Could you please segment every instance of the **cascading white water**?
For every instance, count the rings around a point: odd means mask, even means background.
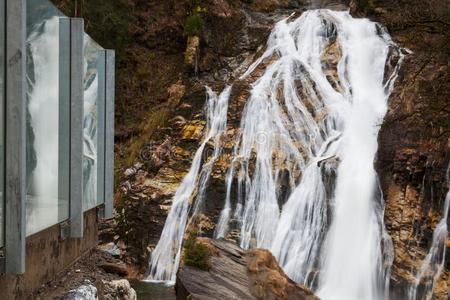
[[[270,249],[286,272],[291,278],[314,289],[322,299],[373,300],[387,298],[386,283],[389,272],[391,253],[390,240],[384,229],[382,197],[378,191],[377,177],[373,164],[377,148],[377,134],[387,108],[387,101],[397,74],[399,62],[391,73],[385,75],[385,66],[391,52],[403,58],[395,45],[381,27],[366,19],[353,19],[349,13],[326,10],[309,10],[293,21],[291,17],[277,23],[271,34],[264,54],[240,78],[245,80],[257,69],[264,69],[263,75],[252,84],[250,94],[243,111],[241,122],[226,180],[226,199],[215,233],[216,238],[226,237],[232,217],[240,228],[240,244],[242,248],[259,247]],[[179,253],[169,253],[170,247],[166,246],[167,252],[154,251],[171,271],[178,266]],[[174,243],[165,231],[169,224],[186,221],[186,213],[181,214],[182,218],[175,220],[171,212],[159,244]],[[232,195],[232,186],[237,181],[237,195]],[[182,233],[177,233],[176,245],[181,242]],[[163,274],[155,274],[157,279],[168,278]],[[197,170],[199,162],[194,159],[193,165]],[[336,62],[329,62],[329,52]],[[232,201],[235,197],[237,202],[233,210]],[[172,211],[178,209],[175,200]],[[181,187],[191,175],[192,168]],[[192,185],[197,182],[189,178]],[[191,195],[193,186],[188,189]]]
[[[337,170],[336,190],[333,200],[333,217],[324,246],[323,261],[319,283],[318,296],[324,299],[381,299],[384,293],[383,287],[384,281],[379,281],[384,273],[379,271],[383,264],[381,247],[383,235],[382,221],[376,211],[375,193],[377,176],[373,164],[377,148],[377,137],[380,124],[387,110],[387,94],[383,82],[386,61],[390,45],[389,40],[378,34],[375,24],[363,19],[354,19],[347,15],[337,15],[338,41],[342,49],[348,81],[351,91],[350,99],[351,105],[345,117],[345,125],[339,147],[338,154],[341,161]]]
[[[219,156],[222,148],[221,138],[226,128],[227,120],[228,102],[231,90],[231,87],[227,87],[218,97],[210,88],[207,88],[207,101],[206,112],[207,120],[205,136],[194,156],[191,167],[175,194],[172,205],[159,241],[151,256],[150,269],[148,280],[171,281],[175,281],[177,271],[180,259],[182,242],[186,228],[189,211],[192,203],[195,199],[194,212],[196,212],[200,206],[204,196],[204,191],[214,163]],[[207,144],[212,139],[214,146],[212,157],[202,166],[203,153]],[[199,187],[194,196],[194,191],[197,186]]]
[[[433,233],[432,243],[428,253],[425,258],[420,269],[417,272],[414,284],[410,287],[408,295],[408,300],[417,300],[424,299],[429,300],[433,299],[433,293],[434,287],[444,268],[446,253],[448,234],[448,219],[450,207],[450,189],[446,196],[441,220],[437,225]],[[450,166],[447,172],[447,181],[450,185]]]

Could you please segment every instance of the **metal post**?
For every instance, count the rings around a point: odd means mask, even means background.
[[[0,227],[0,248],[4,246],[4,224],[5,212],[4,177],[5,173],[4,162],[5,156],[4,156],[5,134],[5,125],[6,125],[4,112],[5,106],[5,48],[5,33],[6,35],[5,26],[6,25],[5,18],[5,0],[0,0],[0,123],[1,121],[0,128],[0,155],[3,155],[0,159]],[[4,272],[4,264],[0,263],[0,273]]]
[[[58,89],[59,93],[58,106],[59,110],[58,115],[59,124],[58,135],[58,214],[58,220],[65,220],[69,218],[70,208],[70,161],[69,157],[71,149],[70,140],[70,88],[71,84],[70,77],[71,67],[69,58],[71,49],[70,36],[70,18],[59,18],[59,74]]]
[[[115,50],[106,50],[106,84],[105,99],[106,97],[105,122],[106,126],[105,131],[105,217],[110,219],[113,215],[114,193],[114,116],[115,94]]]
[[[71,84],[70,93],[70,108],[71,106],[70,121],[71,126],[70,133],[71,139],[70,143],[71,147],[70,156],[70,218],[71,224],[70,233],[70,237],[75,238],[79,238],[83,237],[83,148],[84,91],[84,69],[83,65],[84,57],[84,20],[80,18],[73,18],[71,21],[70,35],[71,39],[71,57],[70,61],[71,67],[70,80]]]
[[[25,48],[26,34],[26,0],[6,0],[6,116],[6,150],[5,160],[6,170],[5,174],[6,222],[5,239],[6,259],[5,272],[12,274],[21,274],[25,272],[25,231],[26,227],[25,220],[26,178],[26,71],[26,52]]]
[[[98,86],[97,109],[97,205],[105,203],[105,197],[104,193],[105,183],[105,91],[105,83],[106,59],[105,50],[99,50],[97,57],[97,66]]]

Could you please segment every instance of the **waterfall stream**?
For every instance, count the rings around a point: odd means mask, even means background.
[[[206,108],[207,122],[206,135],[194,156],[191,168],[188,173],[184,178],[174,197],[172,207],[167,218],[160,240],[152,253],[150,267],[149,280],[169,281],[175,281],[177,271],[180,259],[181,250],[181,246],[187,223],[189,211],[191,207],[191,203],[195,200],[195,212],[203,199],[204,191],[214,163],[221,151],[221,137],[225,131],[227,122],[228,100],[230,95],[231,87],[227,87],[218,97],[211,89],[207,88],[208,99]],[[214,144],[213,156],[202,166],[203,153],[207,144],[211,139]],[[192,194],[197,186],[199,187],[196,196]]]
[[[429,300],[433,298],[434,285],[441,274],[444,268],[446,254],[448,234],[448,219],[450,208],[450,190],[449,190],[446,196],[442,213],[442,218],[436,227],[433,233],[432,243],[428,253],[416,275],[414,284],[410,287],[408,297],[409,300],[414,300],[425,299]],[[447,182],[450,188],[450,165],[447,171]]]
[[[349,13],[322,9],[305,11],[298,19],[291,16],[277,23],[271,33],[264,53],[247,70],[239,80],[245,80],[255,74],[257,69],[264,69],[262,75],[253,83],[243,111],[232,154],[232,160],[225,180],[226,192],[225,202],[215,233],[216,238],[226,237],[231,223],[237,223],[240,231],[240,246],[244,248],[258,247],[270,249],[289,277],[312,288],[321,299],[372,300],[387,298],[390,266],[392,262],[392,244],[383,223],[384,204],[373,165],[377,149],[377,135],[387,108],[387,102],[403,57],[399,49],[381,26],[366,19],[354,19]],[[149,279],[173,281],[179,264],[181,245],[192,200],[197,208],[203,197],[212,165],[221,153],[220,136],[225,132],[227,105],[231,87],[227,87],[218,98],[208,89],[207,129],[203,140],[194,157],[191,168],[177,191],[160,240],[151,257]],[[206,143],[214,139],[214,153],[202,167],[201,159]],[[394,55],[397,61],[392,68],[385,67]]]

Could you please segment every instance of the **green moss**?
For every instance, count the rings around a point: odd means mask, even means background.
[[[198,14],[196,14],[189,16],[186,20],[185,26],[184,27],[184,31],[185,35],[190,36],[195,36],[199,35],[203,28],[203,21],[202,17]]]
[[[140,127],[140,133],[131,143],[128,148],[129,155],[126,161],[126,165],[132,165],[137,157],[139,156],[142,147],[146,141],[150,140],[157,129],[164,126],[170,114],[170,108],[164,106],[159,109],[150,112],[147,116],[143,122]]]
[[[195,267],[207,271],[211,268],[209,259],[210,257],[210,253],[207,245],[198,242],[194,233],[193,233],[189,235],[189,237],[184,244],[184,265]]]

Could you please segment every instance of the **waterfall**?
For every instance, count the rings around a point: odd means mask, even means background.
[[[324,299],[380,299],[384,293],[384,280],[380,280],[384,273],[380,268],[384,263],[382,258],[383,230],[381,215],[377,211],[375,196],[377,176],[373,164],[377,148],[377,137],[380,124],[387,110],[388,94],[383,83],[385,66],[390,44],[388,38],[377,34],[377,26],[365,19],[354,19],[347,15],[337,16],[338,40],[343,52],[348,83],[351,88],[351,93],[348,97],[351,104],[346,113],[338,154],[341,161],[338,167],[336,185],[333,201],[333,216],[324,245],[322,267],[319,282],[318,296]]]
[[[231,163],[225,179],[226,190],[225,203],[215,231],[215,238],[226,237],[232,222],[237,225],[240,232],[239,243],[242,248],[258,247],[270,249],[289,277],[312,288],[321,299],[372,300],[387,298],[390,267],[392,260],[392,243],[385,229],[383,220],[384,204],[373,165],[377,149],[377,135],[387,108],[387,104],[403,55],[381,26],[366,19],[354,19],[349,13],[322,9],[305,11],[298,19],[291,16],[277,23],[269,36],[265,52],[249,67],[239,80],[250,80],[263,69],[262,75],[251,84],[250,94],[245,104],[233,150]],[[179,192],[186,190],[189,198],[195,188],[200,161],[196,154],[190,171],[180,186],[157,248],[152,255],[151,271],[155,279],[175,279],[159,268],[158,260],[164,260],[164,267],[173,274],[179,263],[179,245],[184,233],[178,232],[175,238],[168,228],[184,229],[186,225],[174,226],[178,222],[186,224],[187,208],[180,209]],[[385,67],[394,55],[398,61],[392,69]],[[198,151],[203,153],[204,141]]]
[[[416,275],[414,284],[410,287],[408,295],[409,300],[427,299],[428,300],[433,299],[433,293],[434,287],[444,268],[448,235],[448,218],[450,207],[450,189],[446,196],[442,215],[443,217],[437,225],[433,233],[432,243],[428,253]],[[447,182],[450,183],[449,173],[450,171],[450,166],[447,172]]]
[[[209,88],[207,88],[207,98],[206,114],[207,120],[205,136],[194,156],[192,164],[190,169],[177,190],[173,200],[172,206],[168,216],[159,241],[151,256],[148,280],[175,281],[177,271],[180,259],[182,242],[186,228],[189,211],[192,203],[195,199],[194,212],[198,211],[204,196],[204,191],[211,173],[214,162],[218,158],[221,151],[221,138],[226,128],[227,121],[228,101],[232,87],[228,87],[218,96]],[[214,146],[212,157],[202,167],[203,153],[207,144],[212,139]],[[197,186],[199,187],[197,191],[195,190]]]

